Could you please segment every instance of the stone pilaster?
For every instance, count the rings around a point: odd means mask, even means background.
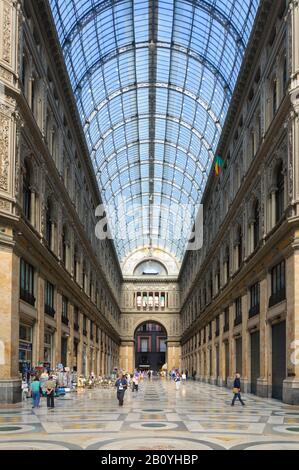
[[[69,330],[68,346],[67,359],[67,366],[71,368],[72,370],[74,363],[73,357],[74,349],[74,309],[73,305],[69,304],[68,308]]]
[[[269,338],[266,321],[267,316],[268,300],[268,287],[267,278],[265,274],[265,277],[261,280],[260,285],[260,376],[257,381],[257,395],[261,397],[268,397],[268,365],[269,343]]]
[[[134,369],[135,364],[134,355],[135,357],[134,351],[135,341],[133,340],[126,340],[121,342],[120,349],[120,369],[124,371],[124,372],[128,371],[132,372]]]
[[[299,356],[298,352],[299,348],[299,292],[298,288],[299,282],[299,229],[296,234],[294,252],[286,261],[286,280],[290,279],[292,281],[287,283],[287,297],[288,301],[286,342],[287,352],[287,377],[284,381],[283,386],[283,402],[290,404],[299,404]]]
[[[250,386],[250,369],[249,371],[250,363],[250,344],[249,346],[250,336],[247,330],[248,316],[248,298],[247,294],[242,296],[242,313],[243,317],[242,326],[242,384],[244,392],[250,392],[251,387]]]
[[[20,378],[18,372],[18,354],[19,332],[19,258],[13,253],[12,249],[0,247],[0,283],[1,287],[0,296],[0,316],[1,320],[0,337],[0,403],[13,403],[19,401],[21,397]]]

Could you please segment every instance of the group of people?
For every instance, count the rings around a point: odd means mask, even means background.
[[[40,408],[40,401],[41,395],[42,397],[45,392],[47,400],[47,409],[54,409],[54,400],[56,385],[56,380],[52,375],[48,375],[45,371],[40,377],[36,376],[30,385],[30,388],[32,400],[32,408]]]
[[[115,386],[117,390],[117,398],[119,402],[119,406],[123,406],[124,402],[125,391],[127,390],[130,385],[131,379],[131,375],[120,372],[119,376],[115,382]],[[236,372],[233,387],[233,398],[231,406],[234,406],[237,398],[243,406],[246,406],[241,396],[241,387],[240,374]],[[171,371],[171,377],[174,381],[176,386],[176,390],[179,390],[181,383],[185,383],[187,379],[188,375],[187,371],[179,372],[179,370]],[[132,379],[132,391],[138,391],[138,387],[140,378],[140,373],[135,370]]]

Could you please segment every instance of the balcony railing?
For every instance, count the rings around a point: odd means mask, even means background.
[[[237,326],[241,324],[242,322],[242,315],[238,315],[235,319],[234,322],[234,326]]]
[[[35,300],[36,300],[33,294],[23,289],[21,289],[20,292],[20,298],[27,303],[28,303],[33,306],[35,305]]]
[[[286,289],[284,288],[279,291],[271,295],[270,299],[269,300],[269,308],[270,308],[275,305],[285,300],[286,298]]]
[[[69,321],[67,317],[62,316],[62,323],[64,323],[67,327],[69,325]]]
[[[260,304],[257,304],[253,306],[249,309],[249,318],[251,318],[259,314],[260,312]]]
[[[78,332],[79,330],[79,324],[78,323],[74,323],[74,330]]]
[[[55,310],[52,306],[45,304],[45,313],[50,316],[54,318],[55,314]]]

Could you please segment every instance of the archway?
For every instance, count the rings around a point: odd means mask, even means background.
[[[135,331],[134,337],[135,343],[135,368],[142,370],[150,370],[157,372],[161,370],[166,362],[167,354],[167,333],[164,327],[160,323],[153,321],[147,321],[139,325]]]

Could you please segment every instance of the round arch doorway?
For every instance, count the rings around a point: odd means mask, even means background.
[[[145,371],[147,370],[151,370],[155,373],[161,371],[166,362],[167,352],[167,333],[164,327],[157,322],[151,321],[147,321],[138,326],[135,332],[134,338],[135,342],[135,368]]]

